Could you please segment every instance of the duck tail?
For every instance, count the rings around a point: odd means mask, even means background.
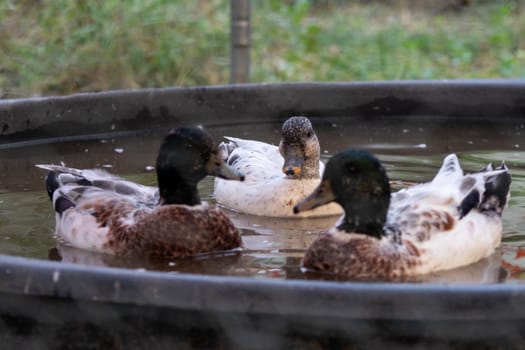
[[[463,175],[463,171],[459,163],[457,156],[454,154],[448,154],[443,161],[442,165],[440,169],[432,181],[434,184],[447,183],[461,179]]]
[[[500,166],[495,168],[490,164],[485,167],[480,171],[473,174],[466,175],[461,182],[461,187],[465,194],[459,206],[460,214],[460,219],[468,214],[472,209],[476,208],[482,212],[495,212],[501,215],[508,202],[510,195],[510,190],[511,176],[503,161]]]
[[[55,196],[55,192],[62,186],[62,184],[59,177],[61,172],[55,171],[50,171],[46,178],[46,186],[47,192],[53,204],[55,212],[61,215],[64,211],[76,205],[70,200],[63,195],[62,191],[59,191]]]
[[[512,179],[507,167],[503,161],[500,166],[495,168],[494,171],[495,175],[488,177],[485,183],[485,190],[481,199],[480,208],[481,211],[493,211],[501,215],[503,209],[507,206],[510,195],[510,187]]]
[[[221,142],[217,147],[218,153],[220,158],[227,162],[229,157],[235,148],[239,147],[238,146],[235,141],[237,139],[230,137],[225,136],[224,138],[228,140],[230,142]]]
[[[56,190],[61,186],[59,179],[59,173],[55,171],[50,171],[47,176],[46,179],[46,189],[51,201],[53,201],[53,195]]]
[[[64,165],[46,164],[35,164],[35,167],[45,170],[52,171],[59,173],[71,174],[72,175],[79,176],[83,176],[82,171],[77,169],[68,167]]]
[[[50,171],[49,172],[46,178],[46,186],[48,194],[51,200],[53,200],[53,193],[59,188],[68,184],[83,186],[92,186],[93,184],[84,174],[85,171],[67,167],[62,165],[40,164],[36,164],[35,166],[41,169]],[[91,178],[95,172],[102,178],[103,177],[111,176],[99,170],[93,170],[91,173]]]

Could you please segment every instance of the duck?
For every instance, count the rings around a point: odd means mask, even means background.
[[[225,179],[243,181],[245,176],[230,168],[218,155],[216,146],[210,135],[202,128],[181,126],[171,131],[162,141],[156,161],[158,188],[133,183],[99,169],[80,170],[61,165],[39,164],[35,166],[49,171],[46,180],[47,191],[51,199],[56,216],[55,234],[59,240],[77,248],[119,256],[134,255],[149,258],[181,258],[241,248],[240,232],[222,210],[207,202],[201,202],[196,185],[207,175],[217,176]]]
[[[502,213],[510,198],[511,176],[504,162],[495,169],[491,163],[477,173],[464,174],[455,153],[446,156],[440,169],[431,182],[419,184],[392,193],[386,171],[378,159],[366,150],[350,149],[336,154],[328,161],[321,183],[311,194],[295,205],[294,212],[302,212],[335,201],[343,207],[345,213],[331,229],[320,233],[305,252],[302,263],[305,271],[313,271],[356,278],[390,280],[428,274],[436,271],[449,270],[474,263],[491,255],[502,241]]]
[[[282,123],[281,138],[278,146],[273,145],[259,141],[230,137],[224,137],[230,142],[222,142],[219,146],[219,152],[226,163],[234,169],[245,174],[246,180],[243,184],[216,178],[214,185],[214,196],[217,203],[221,206],[240,213],[262,216],[294,218],[293,205],[312,191],[319,184],[324,167],[323,163],[320,159],[320,148],[319,141],[309,119],[303,116],[293,116]],[[302,217],[318,217],[342,214],[342,208],[334,203],[297,216]]]

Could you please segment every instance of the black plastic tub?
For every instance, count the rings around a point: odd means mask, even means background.
[[[0,255],[0,341],[4,344],[26,348],[262,348],[375,348],[379,347],[484,348],[520,347],[525,345],[525,284],[370,283],[311,280],[279,280],[169,273],[91,266]],[[525,81],[448,81],[246,85],[118,91],[57,97],[0,101],[0,147],[15,147],[25,143],[39,143],[51,138],[73,139],[96,133],[133,133],[138,127],[161,128],[182,124],[224,125],[242,123],[280,122],[291,115],[301,114],[316,118],[350,117],[362,124],[385,118],[424,119],[431,123],[487,121],[493,123],[512,120],[525,121]]]

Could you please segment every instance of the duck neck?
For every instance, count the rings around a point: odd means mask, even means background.
[[[388,208],[389,202],[385,203],[381,201],[375,202],[350,204],[343,206],[345,211],[345,215],[336,229],[350,233],[359,233],[368,235],[373,237],[380,238],[384,235],[383,227],[386,221],[386,216]]]
[[[309,158],[311,159],[306,159],[303,163],[301,172],[295,175],[290,175],[286,176],[290,179],[299,180],[316,179],[320,179],[319,160],[313,160],[313,158]]]
[[[200,204],[200,200],[196,183],[190,183],[182,177],[176,172],[171,172],[167,175],[162,172],[158,172],[158,180],[161,203],[164,205],[178,204],[189,205],[191,206]]]
[[[303,170],[301,173],[302,174],[302,178],[309,179],[316,179],[320,178],[319,163],[319,159],[314,159],[316,158],[313,157],[309,158],[304,161]]]

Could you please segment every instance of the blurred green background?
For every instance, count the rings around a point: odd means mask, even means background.
[[[251,52],[251,82],[336,81],[411,79],[501,78],[525,78],[525,1],[445,0],[441,1],[421,0],[332,1],[324,0],[251,0],[252,47]],[[229,62],[230,0],[99,0],[81,1],[59,0],[0,0],[0,98],[68,94],[77,92],[155,87],[225,84],[229,83]]]

